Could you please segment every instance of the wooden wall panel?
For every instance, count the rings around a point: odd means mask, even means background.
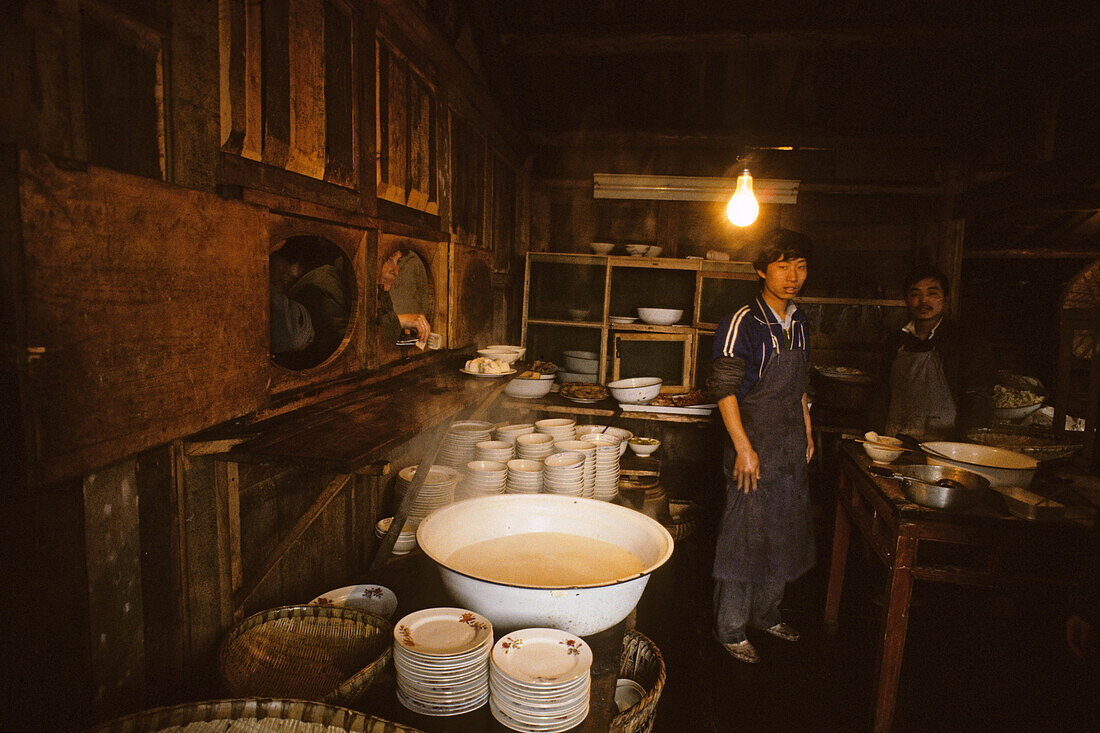
[[[493,331],[494,314],[496,310],[493,301],[495,293],[492,287],[492,256],[490,252],[458,244],[452,244],[451,248],[450,331],[450,348],[461,348],[472,345],[486,346]]]
[[[45,349],[31,370],[28,403],[37,432],[31,461],[38,464],[42,481],[92,471],[115,460],[250,411],[262,403],[266,394],[268,337],[265,221],[256,208],[98,168],[82,172],[60,170],[44,157],[24,151],[21,158],[20,199],[26,268],[27,345]]]
[[[324,14],[321,0],[295,0],[290,6],[289,21],[291,43],[289,44],[290,94],[290,148],[286,169],[317,179],[324,178],[325,160],[325,134],[326,126],[325,81]]]

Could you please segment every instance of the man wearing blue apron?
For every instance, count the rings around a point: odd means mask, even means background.
[[[764,285],[759,297],[720,322],[715,334],[711,385],[729,438],[724,443],[723,467],[726,480],[726,503],[719,527],[713,572],[714,580],[715,639],[734,657],[747,663],[760,660],[745,631],[749,625],[787,641],[797,641],[799,632],[781,619],[779,608],[786,583],[804,574],[814,563],[814,543],[806,467],[813,453],[806,388],[808,346],[804,314],[792,303],[807,276],[808,237],[780,228],[766,235],[763,252],[753,263]]]

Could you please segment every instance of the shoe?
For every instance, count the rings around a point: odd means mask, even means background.
[[[748,663],[756,663],[760,661],[760,657],[749,640],[745,640],[733,643],[722,642],[718,636],[716,631],[712,629],[712,636],[730,655],[739,660]]]
[[[737,660],[748,663],[758,663],[760,659],[759,655],[750,641],[746,639],[740,642],[734,643],[721,643],[722,647],[732,656]]]
[[[762,630],[767,633],[780,639],[790,642],[795,642],[799,640],[800,634],[795,628],[785,622],[781,622]]]

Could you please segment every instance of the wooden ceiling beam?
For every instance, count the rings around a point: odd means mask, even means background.
[[[925,150],[936,152],[944,148],[945,142],[939,135],[845,135],[806,131],[760,130],[748,130],[738,133],[696,132],[665,132],[634,130],[588,129],[567,131],[529,130],[525,133],[532,144],[547,147],[601,147],[614,146],[637,147],[742,147],[747,144],[760,148],[791,148],[805,150],[836,150],[841,149],[882,150]]]
[[[519,56],[607,56],[654,53],[703,53],[727,51],[747,43],[758,48],[803,49],[835,49],[841,51],[890,49],[937,50],[956,48],[1025,46],[1035,44],[1046,46],[1055,41],[1062,46],[1089,41],[1096,32],[1096,24],[1091,22],[1066,23],[1028,26],[960,26],[938,27],[914,25],[876,27],[786,28],[697,32],[637,32],[597,35],[580,32],[550,33],[504,33],[500,38],[506,52]]]

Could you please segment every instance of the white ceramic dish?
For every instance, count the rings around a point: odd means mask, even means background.
[[[477,350],[478,355],[483,357],[501,360],[510,366],[521,357],[521,350],[511,350],[487,348]]]
[[[510,380],[504,388],[504,394],[514,397],[528,399],[534,399],[546,396],[550,391],[554,383],[553,378],[554,375],[550,375],[552,379],[525,379],[517,378]]]
[[[873,432],[869,432],[864,435],[864,439],[878,444],[863,443],[863,448],[866,454],[874,461],[884,463],[889,463],[898,459],[904,453],[901,449],[902,441],[897,438],[886,436],[881,436]],[[895,449],[888,446],[895,446]]]
[[[648,456],[655,452],[660,446],[660,441],[652,438],[640,438],[634,437],[627,442],[630,448],[637,456]]]
[[[632,324],[638,320],[638,317],[634,316],[630,317],[618,316],[610,316],[609,319],[610,323],[624,325]]]
[[[584,321],[590,316],[590,309],[574,308],[569,308],[567,311],[571,320],[578,321]]]
[[[683,315],[684,311],[680,309],[654,308],[644,308],[640,307],[637,309],[640,318],[644,322],[651,325],[671,325],[677,323]]]
[[[614,243],[598,242],[591,242],[589,246],[594,253],[601,255],[608,255],[612,251],[613,251],[616,245]]]
[[[988,479],[991,487],[1012,486],[1027,488],[1030,484],[1038,467],[1038,462],[1035,458],[1010,450],[976,444],[944,441],[932,441],[921,444],[928,464],[952,466],[976,473]]]
[[[506,372],[498,373],[482,373],[469,370],[462,368],[459,371],[465,374],[478,377],[492,378],[496,378],[515,374],[517,370],[514,368]]]
[[[609,628],[625,618],[637,604],[652,572],[669,560],[673,549],[673,538],[660,523],[632,509],[588,498],[547,495],[500,495],[472,499],[439,509],[419,524],[418,539],[424,552],[437,563],[446,589],[459,604],[485,615],[499,631],[527,628],[555,628],[583,637]],[[550,586],[527,587],[468,576],[448,567],[449,558],[460,548],[485,540],[531,532],[560,532],[604,541],[633,553],[643,564],[643,571],[608,582],[574,586],[566,588]]]
[[[599,362],[598,356],[589,358],[581,357],[572,354],[587,354],[593,352],[563,352],[563,361],[566,368],[569,372],[584,374],[597,374]]]
[[[699,416],[709,416],[718,405],[711,403],[681,407],[647,404],[641,405],[635,404],[627,405],[623,405],[623,412],[645,412]]]
[[[521,359],[525,356],[526,350],[526,346],[499,344],[495,344],[484,347],[489,350],[508,351],[516,351],[520,354],[519,358]]]
[[[366,584],[348,586],[333,590],[323,594],[310,601],[309,605],[352,608],[370,612],[388,619],[392,617],[397,608],[398,600],[392,590],[380,585]]]
[[[608,389],[614,399],[623,404],[645,404],[656,398],[660,391],[663,380],[657,377],[636,377],[627,379],[616,380],[607,384]]]
[[[646,255],[650,246],[643,244],[627,244],[624,248],[630,256],[639,257]]]

